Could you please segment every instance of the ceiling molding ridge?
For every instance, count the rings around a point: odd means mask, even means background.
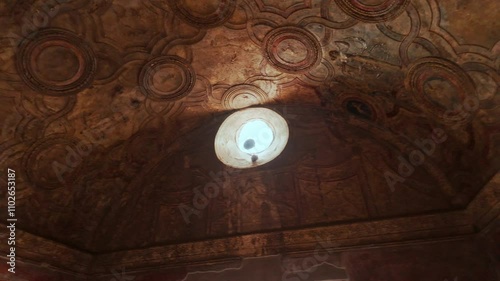
[[[20,229],[16,229],[16,241],[18,242],[16,245],[16,259],[22,262],[34,264],[44,268],[56,269],[63,272],[80,275],[82,274],[86,274],[90,268],[93,258],[92,254],[79,249],[76,249],[64,244],[26,232]],[[1,243],[0,248],[1,258],[4,258],[6,254],[10,251],[9,246],[5,243]],[[6,225],[1,223],[0,224],[1,229],[6,229]]]

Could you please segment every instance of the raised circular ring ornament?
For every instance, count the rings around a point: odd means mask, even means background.
[[[284,118],[274,111],[266,108],[248,108],[234,113],[225,119],[220,127],[216,135],[214,145],[216,154],[219,160],[226,165],[235,168],[249,168],[259,166],[269,162],[279,156],[286,146],[289,136],[288,124]]]
[[[467,73],[458,65],[453,62],[437,57],[425,57],[415,61],[409,68],[405,81],[405,87],[414,93],[414,96],[421,106],[423,110],[429,113],[441,118],[445,121],[456,122],[464,120],[462,113],[464,109],[459,108],[466,107],[465,110],[473,112],[478,108],[471,108],[470,103],[478,104],[479,100],[475,86],[473,81]],[[431,91],[432,87],[435,90]]]
[[[141,91],[145,96],[154,100],[163,101],[169,101],[181,99],[191,92],[196,82],[196,76],[194,70],[186,60],[180,57],[174,56],[162,56],[149,61],[142,69],[139,76],[139,83]]]
[[[336,4],[338,5],[341,10],[353,18],[365,22],[374,23],[378,23],[394,19],[403,13],[410,2],[410,0],[391,0],[377,1],[377,4],[368,4],[361,0],[335,0]]]
[[[244,85],[237,85],[230,88],[225,92],[222,98],[223,106],[227,109],[239,109],[251,106],[252,105],[260,104],[264,103],[267,99],[267,94],[260,88],[256,86],[252,85],[242,84]]]
[[[82,39],[72,32],[63,29],[55,28],[51,28],[38,31],[28,36],[21,44],[16,54],[16,64],[18,72],[25,83],[32,89],[42,94],[53,96],[65,96],[75,94],[88,87],[92,84],[96,73],[97,63],[95,55],[91,47]]]
[[[314,35],[308,31],[304,29],[292,26],[286,26],[277,28],[269,32],[264,38],[263,49],[264,55],[271,65],[282,72],[295,74],[307,72],[315,67],[320,63],[322,56],[322,48],[320,43]]]
[[[203,29],[220,26],[230,19],[236,8],[237,4],[237,0],[206,0],[202,1],[184,0],[170,0],[166,2],[175,13],[175,15],[188,24]]]

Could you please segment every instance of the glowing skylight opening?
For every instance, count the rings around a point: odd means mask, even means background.
[[[269,148],[272,143],[274,139],[273,131],[267,123],[261,119],[252,119],[243,125],[240,129],[240,131],[237,137],[237,143],[238,147],[242,152],[250,154],[256,154],[261,152]]]

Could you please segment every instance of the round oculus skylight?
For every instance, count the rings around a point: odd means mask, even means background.
[[[258,166],[270,162],[282,152],[286,145],[289,135],[288,126],[285,120],[277,113],[272,110],[264,108],[249,108],[234,113],[227,118],[222,124],[217,133],[215,140],[215,148],[216,154],[220,161],[229,166],[236,168],[248,168]]]
[[[242,125],[238,131],[236,141],[240,150],[246,153],[253,154],[257,154],[263,151],[268,148],[271,144],[273,140],[274,136],[272,128],[262,119],[253,119]]]

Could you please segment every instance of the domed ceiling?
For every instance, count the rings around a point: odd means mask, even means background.
[[[343,246],[347,246],[474,233],[493,216],[484,216],[498,201],[498,185],[488,184],[500,169],[500,93],[500,40],[499,5],[494,1],[380,0],[143,0],[77,0],[29,1],[0,2],[0,92],[0,164],[2,172],[10,168],[16,170],[16,208],[18,235],[23,243],[19,255],[29,260],[46,262],[76,272],[87,272],[92,260],[94,273],[106,272],[109,265],[124,265],[142,268],[168,263],[203,262],[227,257],[264,255],[305,249],[319,233]],[[274,110],[287,121],[291,135],[282,154],[269,163],[255,168],[238,170],[224,166],[215,155],[214,138],[223,119],[240,108],[261,106]],[[5,223],[8,213],[1,211],[0,217]],[[7,178],[2,176],[1,185],[6,185]],[[8,208],[5,199],[0,208]]]

